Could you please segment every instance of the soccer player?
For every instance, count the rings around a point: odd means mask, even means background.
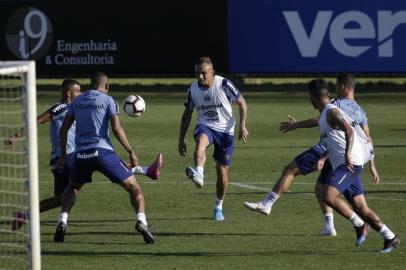
[[[135,228],[143,237],[146,243],[154,243],[154,238],[148,228],[144,209],[145,205],[143,194],[140,187],[130,169],[122,162],[113,149],[108,131],[110,122],[112,130],[117,139],[129,155],[129,159],[132,167],[138,166],[138,160],[135,153],[132,148],[122,127],[118,115],[118,106],[111,96],[107,95],[109,90],[108,77],[103,73],[97,72],[91,79],[91,90],[87,91],[78,97],[70,104],[63,124],[60,131],[60,137],[61,155],[58,161],[58,167],[61,168],[65,167],[67,156],[66,147],[68,130],[76,120],[76,126],[75,141],[76,149],[73,166],[71,172],[71,181],[64,194],[62,201],[62,207],[54,237],[54,242],[63,242],[67,224],[68,214],[73,206],[80,190],[84,184],[92,182],[92,175],[94,171],[100,171],[114,183],[116,183],[123,187],[130,195],[130,200],[136,212],[136,219]]]
[[[327,88],[310,88],[309,92],[312,105],[320,112],[319,123],[319,128],[322,141],[326,145],[328,152],[328,156],[332,169],[331,177],[327,178],[326,184],[323,190],[322,197],[323,201],[351,222],[355,228],[357,235],[363,237],[366,225],[365,221],[384,238],[384,246],[381,252],[388,253],[400,245],[400,238],[393,233],[380,219],[371,209],[367,214],[360,210],[360,217],[351,209],[340,196],[340,193],[349,192],[344,196],[357,196],[357,192],[363,192],[362,182],[360,177],[362,172],[363,165],[373,158],[373,150],[372,145],[367,137],[358,123],[351,118],[335,105],[331,104],[329,93]],[[357,237],[356,244],[361,240]]]
[[[56,163],[60,156],[61,152],[59,138],[59,132],[66,115],[67,109],[72,100],[81,93],[80,84],[78,81],[71,79],[66,79],[62,81],[61,92],[62,98],[43,113],[37,117],[37,124],[40,125],[46,123],[51,122],[49,131],[52,148],[51,149],[50,167],[54,177],[54,196],[40,201],[40,211],[41,213],[55,208],[61,206],[62,195],[69,183],[70,175],[70,169],[72,165],[75,148],[75,124],[72,125],[68,132],[67,143],[67,166],[60,172],[56,167]],[[150,166],[137,166],[131,169],[134,174],[145,175],[154,180],[159,180],[160,174],[160,170],[163,164],[163,155],[159,153],[156,159]],[[11,225],[11,230],[17,230],[24,224],[27,217],[26,213],[22,212],[14,212],[13,219]],[[14,148],[18,140],[23,134],[23,129],[6,139],[5,144]]]
[[[49,132],[52,146],[50,162],[51,170],[54,177],[54,196],[40,201],[40,213],[57,207],[61,205],[62,195],[69,183],[69,171],[72,165],[73,157],[73,153],[75,149],[74,139],[75,125],[72,125],[68,132],[67,139],[67,165],[63,171],[58,171],[56,167],[56,163],[60,156],[61,152],[58,133],[66,114],[68,105],[81,93],[80,83],[78,81],[71,79],[66,79],[62,81],[61,92],[62,98],[43,113],[37,117],[37,124],[40,125],[51,121]],[[25,223],[26,217],[26,213],[22,212],[15,212],[11,226],[11,230],[17,230]],[[6,144],[14,147],[20,137],[23,136],[23,129],[11,136],[6,142]]]
[[[323,215],[324,221],[324,225],[319,234],[323,236],[336,236],[337,233],[334,227],[333,214],[333,210],[323,202],[320,196],[320,191],[328,176],[330,165],[327,161],[325,170],[323,165],[327,158],[325,145],[320,142],[317,145],[305,151],[297,156],[290,164],[286,166],[281,176],[267,197],[260,202],[255,203],[245,202],[245,206],[250,209],[265,214],[270,214],[272,206],[277,200],[281,194],[287,190],[296,175],[306,175],[316,170],[322,170],[320,175],[317,180],[315,189],[316,196],[319,202]],[[337,78],[336,87],[338,98],[331,101],[332,102],[357,121],[362,127],[369,138],[369,130],[366,115],[360,106],[355,102],[354,97],[355,81],[353,75],[348,74],[340,74]],[[292,117],[290,122],[281,123],[281,131],[285,132],[298,128],[318,126],[318,118],[308,120],[300,122],[295,122]],[[309,85],[309,87],[320,89],[327,88],[327,82],[321,79],[315,79]],[[359,194],[352,202],[354,209],[358,209],[356,202],[366,205],[363,194]],[[374,178],[375,182],[379,182],[379,176],[374,164],[373,159],[370,162],[370,168]]]
[[[233,149],[235,119],[232,113],[232,102],[238,103],[240,116],[239,127],[239,139],[246,143],[249,135],[245,125],[247,113],[247,106],[245,100],[236,87],[227,79],[215,74],[212,61],[209,57],[200,57],[195,64],[196,79],[191,85],[188,91],[181,123],[178,148],[180,156],[185,156],[187,151],[184,139],[189,126],[194,107],[198,112],[197,125],[193,134],[196,141],[194,155],[194,167],[186,167],[186,176],[195,183],[197,187],[202,187],[204,183],[204,167],[206,159],[206,148],[210,145],[214,144],[214,152],[213,156],[216,162],[217,182],[217,191],[214,206],[214,220],[219,221],[225,220],[222,211],[222,206],[228,186],[228,169],[232,159]]]

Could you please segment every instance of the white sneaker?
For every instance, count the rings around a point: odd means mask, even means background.
[[[196,186],[200,188],[201,187],[204,185],[204,176],[198,172],[198,171],[191,167],[187,167],[185,171],[186,174],[189,179],[194,182]]]
[[[266,207],[261,203],[263,202],[252,202],[254,203],[248,202],[244,202],[245,207],[246,207],[251,210],[267,215],[269,215],[271,211],[272,205]]]
[[[337,233],[334,227],[332,228],[329,226],[326,225],[320,230],[319,235],[322,236],[330,236],[334,237],[337,236]]]

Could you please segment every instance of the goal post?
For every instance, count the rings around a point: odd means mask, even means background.
[[[38,165],[36,92],[36,78],[35,61],[0,61],[0,136],[1,140],[0,153],[0,210],[0,262],[0,269],[24,269],[41,270],[41,264],[39,210]],[[25,226],[20,230],[12,231],[13,211],[24,212]],[[9,137],[23,128],[24,134],[15,149],[5,143]]]

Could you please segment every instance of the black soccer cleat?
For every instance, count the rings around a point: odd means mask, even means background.
[[[148,226],[143,223],[139,220],[138,220],[135,225],[135,228],[137,232],[141,233],[146,244],[153,244],[154,242],[154,238],[152,234],[149,230]]]
[[[388,240],[385,239],[384,244],[384,246],[381,252],[382,253],[390,253],[395,248],[399,247],[400,243],[400,239],[399,236],[395,235],[396,236],[392,239]]]
[[[66,230],[66,224],[62,223],[64,222],[59,222],[57,225],[57,227],[54,236],[54,242],[58,243],[62,243],[64,242],[64,238]]]

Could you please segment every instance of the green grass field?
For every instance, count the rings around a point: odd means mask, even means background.
[[[217,223],[212,220],[212,209],[215,193],[215,171],[211,148],[207,150],[208,159],[205,172],[205,186],[199,190],[184,176],[184,168],[192,163],[193,145],[192,132],[195,125],[192,121],[187,137],[188,153],[185,158],[178,155],[177,146],[180,119],[182,112],[185,86],[162,85],[138,87],[147,104],[145,116],[134,119],[121,114],[120,118],[141,163],[149,164],[159,151],[165,154],[165,165],[159,182],[153,182],[144,177],[137,177],[145,194],[147,219],[156,238],[156,245],[146,245],[134,229],[134,213],[130,205],[127,194],[118,186],[112,184],[101,174],[95,174],[93,183],[85,186],[69,218],[69,225],[64,244],[52,243],[58,209],[41,214],[42,269],[253,269],[403,269],[406,258],[405,246],[401,247],[391,254],[379,254],[383,241],[377,233],[372,231],[362,247],[354,247],[354,232],[350,223],[336,214],[335,219],[338,236],[334,238],[322,238],[317,235],[322,223],[322,217],[312,190],[318,173],[296,178],[288,193],[279,199],[270,216],[263,216],[246,210],[243,206],[244,201],[256,201],[264,196],[279,176],[283,167],[296,155],[319,141],[317,129],[299,130],[283,135],[278,130],[279,124],[290,114],[301,120],[318,114],[311,105],[305,92],[292,91],[282,92],[258,92],[246,86],[251,91],[244,93],[249,107],[247,124],[250,134],[249,142],[245,145],[236,141],[234,158],[230,171],[230,186],[224,205],[225,222]],[[366,192],[366,197],[370,205],[393,230],[402,237],[406,237],[406,156],[406,123],[404,113],[406,101],[406,92],[389,92],[383,92],[357,93],[357,101],[367,112],[372,136],[376,149],[376,162],[382,181],[379,185],[373,184],[367,168],[363,176]],[[39,127],[40,189],[42,199],[51,195],[53,186],[52,176],[48,165],[50,148],[48,136],[48,125]],[[42,91],[38,96],[38,114],[60,97],[49,91]],[[128,85],[120,87],[118,92],[111,91],[111,95],[121,101],[134,86]],[[114,139],[118,153],[125,159],[127,157]]]

